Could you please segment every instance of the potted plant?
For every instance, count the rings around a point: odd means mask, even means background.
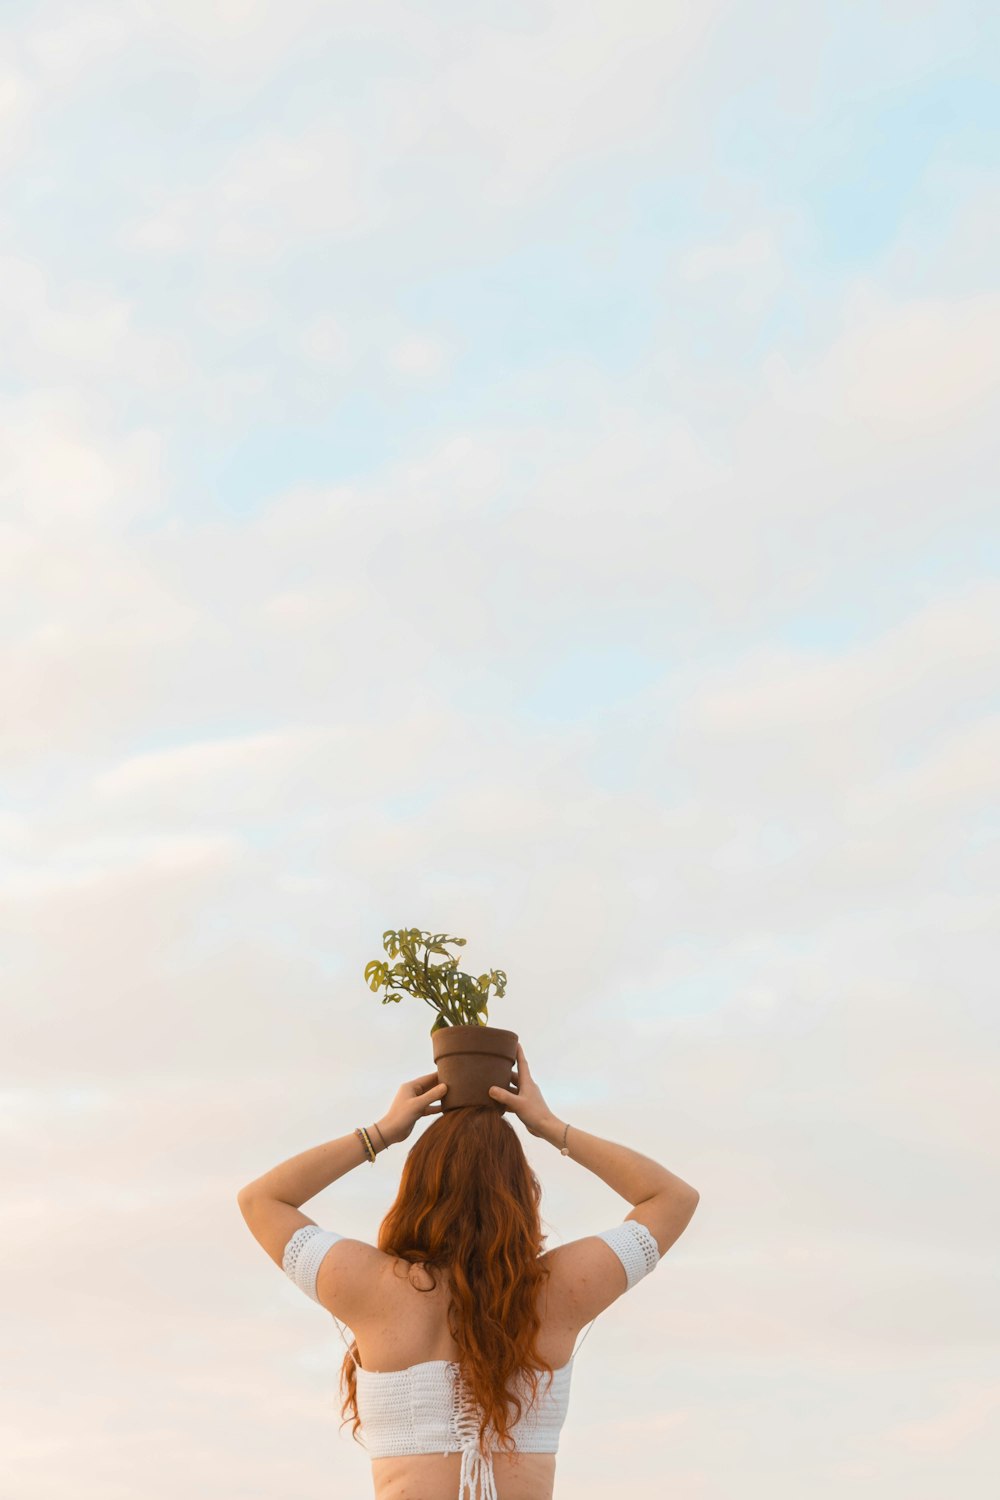
[[[503,1102],[490,1098],[490,1086],[507,1087],[517,1058],[518,1034],[512,1031],[487,1025],[489,991],[492,983],[499,997],[505,993],[506,973],[497,970],[475,977],[458,970],[458,957],[448,954],[446,944],[465,945],[465,939],[407,929],[383,932],[383,946],[393,965],[377,958],[368,963],[363,974],[373,992],[384,986],[383,1004],[400,1001],[401,995],[392,990],[405,991],[421,999],[438,1013],[431,1029],[434,1062],[441,1082],[448,1086],[442,1102],[443,1111],[473,1105],[490,1105],[503,1113]],[[430,961],[432,954],[443,955],[443,961],[435,964]]]

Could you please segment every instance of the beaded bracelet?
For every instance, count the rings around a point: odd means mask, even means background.
[[[377,1152],[369,1133],[364,1127],[357,1127],[354,1132],[360,1139],[370,1163],[374,1164]],[[376,1122],[373,1128],[377,1130],[382,1142],[383,1149],[388,1149],[384,1136]]]

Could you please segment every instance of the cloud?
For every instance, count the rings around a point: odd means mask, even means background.
[[[967,1390],[959,1403],[933,1417],[903,1423],[883,1433],[884,1440],[914,1453],[932,1456],[957,1451],[971,1435],[984,1430],[991,1421],[991,1415],[1000,1405],[1000,1385],[993,1383]]]
[[[361,236],[378,222],[378,204],[364,170],[358,146],[346,124],[334,121],[317,126],[293,139],[274,133],[264,134],[239,148],[226,162],[224,170],[197,189],[187,190],[154,204],[122,233],[125,248],[167,253],[194,252],[223,259],[247,257],[266,260],[280,254],[290,241]]]
[[[679,254],[676,269],[678,274],[691,281],[701,281],[729,272],[744,273],[760,268],[775,266],[779,259],[778,248],[770,231],[766,227],[746,230],[730,239],[713,244],[699,244],[691,247]]]
[[[787,412],[837,414],[842,424],[860,434],[877,433],[879,442],[888,445],[905,433],[915,433],[924,444],[932,432],[962,429],[985,420],[989,399],[1000,377],[996,340],[1000,326],[1000,296],[990,291],[960,299],[918,299],[891,303],[881,288],[866,285],[861,278],[845,303],[845,329],[807,374],[788,371],[779,355],[767,362],[772,391]]]
[[[445,370],[450,352],[443,341],[433,338],[423,338],[416,334],[401,341],[388,352],[387,361],[390,367],[401,375],[422,378],[437,376]]]

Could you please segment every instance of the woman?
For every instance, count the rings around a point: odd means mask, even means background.
[[[688,1225],[700,1197],[694,1188],[642,1153],[567,1125],[549,1110],[520,1045],[510,1087],[489,1090],[528,1130],[592,1172],[634,1206],[615,1227],[542,1252],[541,1188],[512,1126],[489,1105],[441,1112],[445,1088],[432,1073],[403,1085],[385,1116],[369,1131],[361,1129],[289,1160],[241,1190],[237,1200],[253,1235],[299,1287],[355,1332],[342,1368],[343,1413],[351,1412],[355,1439],[360,1426],[370,1455],[376,1500],[552,1500],[559,1435],[567,1409],[577,1334],[655,1266]],[[380,1225],[376,1247],[318,1227],[298,1207],[353,1167],[409,1137],[418,1117],[440,1116],[405,1156],[397,1199]]]

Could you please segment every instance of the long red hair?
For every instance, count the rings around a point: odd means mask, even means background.
[[[542,1323],[537,1311],[539,1289],[551,1271],[539,1258],[543,1249],[540,1212],[542,1190],[513,1127],[495,1107],[467,1106],[444,1112],[421,1135],[406,1155],[397,1198],[379,1226],[377,1248],[411,1263],[425,1264],[429,1272],[446,1267],[450,1274],[449,1326],[458,1347],[461,1372],[481,1411],[480,1448],[485,1451],[487,1428],[492,1423],[499,1445],[513,1451],[515,1444],[509,1428],[522,1417],[523,1402],[507,1385],[522,1370],[536,1401],[540,1373],[548,1373],[550,1388],[554,1368],[537,1353],[536,1340]],[[353,1412],[352,1436],[356,1439],[359,1425],[354,1361],[346,1354],[340,1384],[348,1386],[341,1413]],[[507,1406],[516,1407],[512,1420]]]

